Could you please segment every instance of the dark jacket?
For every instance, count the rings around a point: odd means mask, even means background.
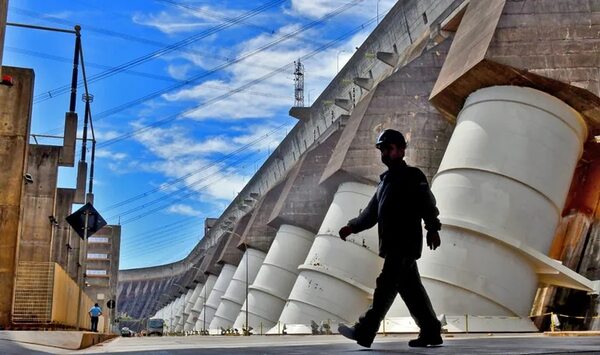
[[[438,218],[439,212],[436,206],[436,202],[423,172],[417,168],[409,166],[403,160],[402,163],[383,173],[377,191],[366,207],[357,218],[350,220],[347,224],[352,228],[353,234],[371,228],[378,222],[379,246],[379,256],[384,257],[389,256],[409,257],[417,259],[421,256],[423,241],[421,218],[425,223],[425,228],[429,231],[437,231],[441,229],[441,224]]]

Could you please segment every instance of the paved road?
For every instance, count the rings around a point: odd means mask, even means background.
[[[408,347],[407,342],[410,336],[396,335],[377,338],[371,349],[362,348],[338,335],[328,336],[268,336],[237,337],[215,336],[208,337],[196,336],[180,337],[120,338],[80,351],[72,351],[4,341],[0,341],[0,354],[103,354],[108,353],[131,354],[248,354],[353,354],[434,354],[438,355],[457,354],[496,354],[500,355],[525,354],[600,354],[600,337],[550,337],[539,334],[529,335],[457,335],[445,338],[444,346],[425,349],[413,349]]]

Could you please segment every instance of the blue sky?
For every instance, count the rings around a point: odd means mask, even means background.
[[[350,57],[374,28],[378,9],[381,18],[393,4],[393,0],[280,0],[240,1],[134,0],[123,1],[91,0],[9,0],[8,21],[68,29],[79,23],[82,28],[82,44],[90,93],[95,96],[91,108],[97,142],[94,188],[96,209],[112,224],[122,223],[121,270],[168,263],[184,258],[203,236],[204,217],[218,217],[297,121],[286,114],[294,102],[293,61],[305,57],[305,104],[312,103]],[[36,75],[31,133],[62,136],[64,114],[68,109],[69,94],[63,88],[70,83],[74,41],[74,35],[11,27],[7,27],[3,65],[33,68]],[[60,168],[59,187],[75,187],[75,168]],[[80,117],[80,136],[84,109],[81,86],[78,92],[77,111]],[[59,139],[37,138],[40,144],[60,144]]]

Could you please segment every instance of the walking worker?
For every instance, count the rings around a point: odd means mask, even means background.
[[[404,161],[406,142],[403,135],[396,130],[386,129],[379,136],[375,147],[381,151],[381,160],[389,169],[381,175],[377,190],[367,206],[358,217],[351,220],[339,230],[340,238],[345,241],[350,234],[360,232],[378,224],[379,246],[379,256],[385,258],[383,268],[377,279],[372,304],[352,328],[342,324],[337,329],[342,335],[357,342],[361,346],[370,347],[383,320],[398,293],[399,293],[420,330],[418,338],[409,341],[409,347],[423,347],[442,344],[441,325],[437,318],[425,289],[422,284],[416,261],[421,256],[423,239],[421,221],[425,222],[427,246],[434,251],[441,243],[438,231],[441,229],[436,202],[423,172],[415,167],[408,166]]]
[[[98,332],[98,328],[97,330],[98,324],[99,316],[102,315],[102,309],[100,308],[98,303],[94,303],[96,304],[94,306],[90,308],[89,313],[91,321],[91,330],[94,332]]]

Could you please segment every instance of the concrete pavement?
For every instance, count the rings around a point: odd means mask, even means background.
[[[324,336],[254,336],[250,337],[218,336],[158,337],[118,338],[83,350],[73,351],[0,340],[0,354],[94,354],[109,353],[132,354],[296,354],[358,354],[366,352],[370,354],[496,354],[600,354],[600,336],[552,337],[541,334],[512,334],[508,335],[498,334],[488,335],[484,334],[464,335],[445,336],[445,344],[440,347],[424,349],[408,348],[407,342],[413,335],[398,335],[378,336],[371,349],[365,349],[338,335]]]

